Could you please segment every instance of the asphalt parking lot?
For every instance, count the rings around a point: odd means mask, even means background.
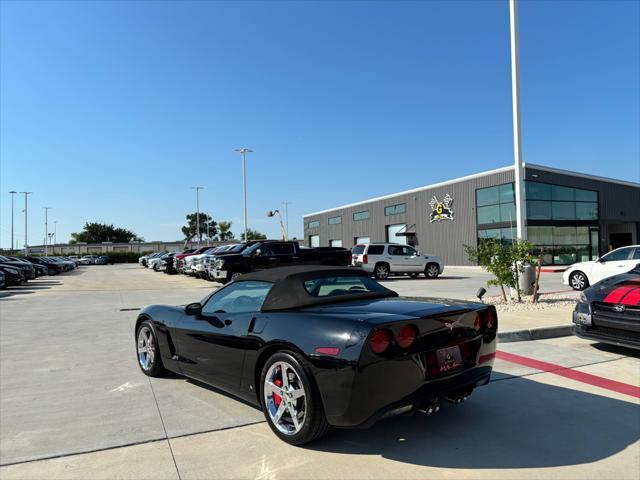
[[[133,326],[138,308],[150,303],[185,303],[203,298],[216,284],[190,278],[157,274],[136,265],[83,267],[65,276],[40,278],[26,286],[0,293],[0,478],[14,478],[541,478],[640,478],[640,359],[637,353],[568,337],[539,341],[501,344],[491,385],[478,389],[463,406],[446,405],[435,417],[395,417],[366,430],[336,430],[318,442],[299,448],[282,443],[271,433],[261,412],[216,390],[178,376],[150,380],[139,371],[134,353]],[[405,295],[424,288],[432,296],[471,296],[483,282],[481,274],[454,271],[437,280],[392,280],[389,285]],[[549,274],[548,290],[562,289],[559,274]]]

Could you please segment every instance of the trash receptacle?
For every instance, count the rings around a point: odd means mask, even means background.
[[[519,287],[522,295],[533,295],[536,273],[536,271],[534,266],[530,264],[524,264],[524,270],[519,275]]]

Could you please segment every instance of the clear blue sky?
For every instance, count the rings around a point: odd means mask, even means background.
[[[202,184],[201,207],[218,219],[233,220],[236,234],[242,230],[241,162],[233,149],[244,145],[256,150],[249,158],[249,225],[276,238],[277,224],[264,213],[290,200],[290,234],[302,235],[302,214],[512,163],[512,141],[508,5],[507,1],[399,2],[107,2],[1,2],[1,112],[1,246],[10,245],[10,189],[35,191],[30,198],[29,243],[40,243],[44,236],[44,206],[51,206],[50,221],[57,220],[58,241],[64,241],[86,221],[103,221],[132,229],[147,240],[178,240],[185,214],[195,210],[195,193],[188,187]],[[523,144],[527,162],[640,181],[640,2],[634,1],[524,1],[520,8]],[[18,243],[23,243],[22,198],[15,210]]]

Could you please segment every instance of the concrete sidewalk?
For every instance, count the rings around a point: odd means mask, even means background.
[[[514,312],[498,312],[498,337],[500,342],[507,342],[533,340],[571,335],[573,330],[572,316],[573,306],[565,306],[539,310],[534,310]]]

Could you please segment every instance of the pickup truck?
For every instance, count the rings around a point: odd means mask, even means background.
[[[264,240],[255,242],[240,252],[236,253],[228,253],[216,258],[209,272],[210,278],[224,284],[243,274],[263,269],[301,264],[347,266],[351,264],[351,253],[348,249],[336,247],[326,247],[310,248],[302,247],[295,241]]]

